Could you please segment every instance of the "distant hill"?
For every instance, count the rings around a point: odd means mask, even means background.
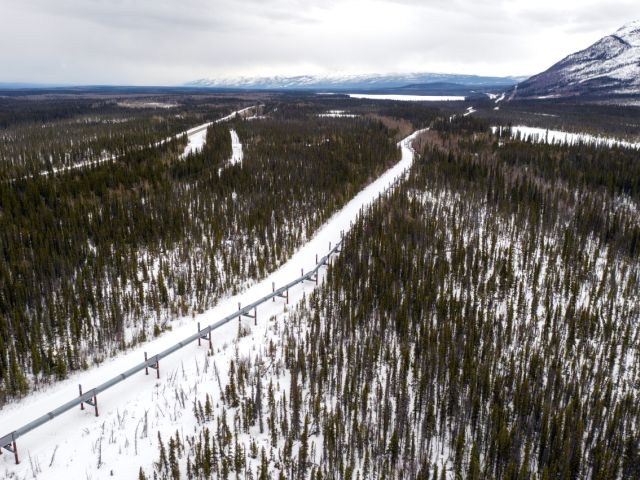
[[[518,85],[515,98],[524,98],[600,97],[625,96],[640,96],[640,21],[635,21],[623,27],[614,33],[603,38],[586,49],[570,55],[543,72],[528,79]]]
[[[190,82],[184,86],[204,88],[220,88],[258,90],[321,90],[342,91],[346,90],[365,91],[372,91],[405,88],[415,90],[418,86],[422,92],[431,87],[442,90],[442,85],[447,85],[452,88],[489,87],[507,88],[517,84],[519,79],[514,77],[492,77],[469,75],[426,73],[410,73],[408,74],[385,74],[321,76],[313,75],[258,77],[204,78]]]

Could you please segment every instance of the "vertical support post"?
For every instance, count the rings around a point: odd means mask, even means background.
[[[200,322],[197,323],[198,335],[198,346],[201,346],[201,336],[200,332],[201,330],[200,326]]]
[[[148,352],[144,352],[144,358],[145,362],[148,360],[147,353]],[[148,366],[145,366],[145,375],[148,375]]]
[[[156,355],[156,365],[157,379],[161,378],[160,377],[159,368],[159,361]]]
[[[275,293],[275,282],[272,282],[272,293]],[[272,297],[272,302],[275,302],[275,296]]]
[[[319,264],[318,263],[318,255],[316,252],[315,257],[315,265]]]
[[[93,400],[95,411],[95,416],[98,417],[99,415],[98,404],[97,399],[97,395],[94,395]]]
[[[286,294],[286,303],[288,306],[289,302],[289,290],[287,287]]]
[[[254,307],[254,326],[257,326],[257,307]]]
[[[13,447],[13,450],[15,458],[15,462],[17,466],[20,463],[18,454],[17,445],[15,440],[14,439],[12,443]]]
[[[81,398],[82,394],[82,388],[81,384],[78,385],[79,389],[79,395]],[[84,404],[82,401],[80,404],[80,409],[83,410],[84,410]]]

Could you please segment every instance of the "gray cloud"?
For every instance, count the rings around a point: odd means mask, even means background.
[[[640,17],[640,7],[635,0],[572,0],[561,2],[554,0],[475,0],[324,0],[4,0],[0,20],[0,60],[5,67],[0,72],[0,81],[27,81],[77,83],[176,84],[197,78],[219,76],[346,72],[435,71],[502,75],[535,73],[575,50],[583,48],[627,22]]]

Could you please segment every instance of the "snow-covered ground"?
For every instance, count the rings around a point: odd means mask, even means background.
[[[411,101],[465,101],[465,96],[434,96],[412,95],[384,94],[347,94],[351,98],[363,99],[384,100]]]
[[[241,165],[243,158],[243,149],[237,132],[231,128],[230,133],[232,141],[232,156],[230,160],[230,164],[234,165],[240,163]]]
[[[344,118],[353,118],[358,116],[359,115],[349,113],[343,110],[330,110],[326,112],[321,114],[318,114],[318,117],[323,117]]]
[[[195,131],[194,133],[188,135],[188,142],[183,152],[180,157],[181,159],[185,157],[190,154],[199,152],[203,147],[206,141],[207,128],[203,128],[203,129]]]
[[[160,363],[160,379],[156,380],[154,370],[147,376],[141,374],[128,379],[99,395],[100,416],[95,418],[92,407],[70,411],[17,440],[22,464],[15,466],[12,454],[0,455],[0,475],[4,478],[73,479],[135,478],[141,465],[148,471],[157,457],[158,431],[166,439],[178,429],[183,434],[192,433],[196,427],[193,409],[194,402],[209,393],[215,403],[220,397],[220,385],[226,380],[228,360],[241,356],[254,356],[268,347],[264,339],[286,318],[286,307],[282,300],[263,304],[257,311],[257,327],[250,318],[243,320],[243,328],[249,330],[249,334],[237,339],[239,325],[232,321],[212,333],[214,355],[208,355],[206,346],[188,345]],[[143,360],[143,351],[149,352],[150,356],[175,344],[197,331],[197,323],[208,325],[234,312],[240,303],[245,305],[271,292],[273,282],[277,286],[287,283],[315,266],[316,255],[321,256],[341,238],[341,232],[348,230],[360,211],[384,192],[396,178],[405,174],[414,159],[410,144],[419,131],[400,142],[402,153],[401,160],[358,194],[326,223],[307,244],[302,247],[278,270],[245,291],[222,301],[214,308],[194,318],[185,317],[172,324],[172,330],[134,350],[120,354],[87,371],[74,374],[66,380],[0,409],[0,435],[6,434],[75,397],[80,383],[85,391],[110,379]],[[312,282],[290,289],[290,304],[294,304],[316,287]]]
[[[200,151],[206,142],[206,134],[208,127],[216,123],[221,123],[234,118],[245,114],[256,107],[249,107],[233,112],[229,115],[221,118],[212,122],[208,122],[188,130],[186,134],[188,138],[188,143],[181,157],[182,158],[186,157],[189,153]],[[234,164],[242,161],[242,147],[239,141],[237,133],[233,130],[230,130],[232,139],[233,154],[231,159],[231,163]],[[165,142],[171,139],[173,137],[169,137]]]
[[[530,139],[534,142],[540,143],[563,144],[574,145],[580,143],[586,143],[606,147],[618,146],[627,148],[640,149],[640,142],[632,142],[620,139],[583,133],[573,133],[564,131],[524,126],[511,126],[511,138],[519,137],[524,140]],[[497,131],[502,135],[506,127],[499,127],[494,126],[491,131],[495,134]]]
[[[179,105],[174,103],[156,102],[138,102],[132,101],[134,102],[118,102],[117,105],[122,107],[129,108],[161,108],[165,109],[174,108]]]

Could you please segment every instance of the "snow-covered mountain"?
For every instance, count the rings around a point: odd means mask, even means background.
[[[603,38],[586,49],[570,55],[547,70],[526,80],[518,85],[516,97],[525,98],[584,96],[595,97],[629,95],[640,95],[640,20],[626,25],[614,33]]]
[[[429,73],[409,73],[407,74],[375,74],[353,75],[316,75],[249,77],[205,78],[186,83],[186,86],[212,88],[267,89],[313,90],[320,89],[345,90],[346,89],[373,90],[397,88],[419,84],[442,83],[448,83],[467,86],[507,86],[515,85],[519,79],[511,77],[491,77],[468,75]]]

